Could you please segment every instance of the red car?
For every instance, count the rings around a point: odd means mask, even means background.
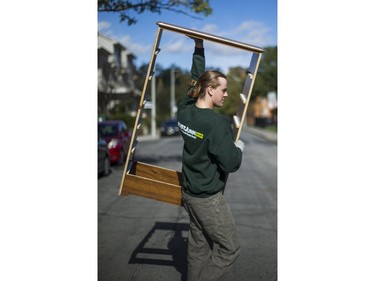
[[[130,135],[127,129],[126,125],[123,121],[115,120],[110,121],[104,121],[98,123],[98,133],[106,142],[108,146],[110,159],[111,163],[122,164],[125,162],[126,157],[128,150],[130,142]]]

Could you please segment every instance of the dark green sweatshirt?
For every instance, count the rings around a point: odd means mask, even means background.
[[[178,109],[178,123],[182,136],[184,140],[182,173],[183,177],[183,187],[185,192],[193,196],[200,197],[208,197],[218,192],[224,187],[227,173],[234,172],[240,167],[242,156],[241,150],[234,145],[233,134],[231,126],[228,118],[217,113],[210,109],[200,109],[195,106],[196,100],[188,95],[181,100]],[[193,57],[193,63],[191,71],[193,80],[198,80],[199,76],[205,71],[205,62],[203,49],[196,48]]]

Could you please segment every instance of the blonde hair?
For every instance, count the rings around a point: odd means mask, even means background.
[[[209,70],[209,71],[204,72],[199,78],[195,87],[192,91],[192,95],[194,98],[203,97],[204,97],[205,93],[205,90],[210,86],[215,89],[219,86],[220,82],[219,84],[218,78],[221,77],[225,79],[227,79],[227,77],[222,73],[218,71],[213,70]]]

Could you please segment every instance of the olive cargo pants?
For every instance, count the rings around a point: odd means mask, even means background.
[[[188,277],[188,281],[200,281],[219,280],[239,256],[240,252],[240,246],[233,217],[229,207],[224,198],[222,191],[208,198],[199,198],[191,196],[183,192],[183,198],[184,206],[189,215],[190,221],[190,225],[188,239],[188,254],[187,258],[188,264],[187,273]],[[218,244],[217,251],[214,251],[213,244]]]

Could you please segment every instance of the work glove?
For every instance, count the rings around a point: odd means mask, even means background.
[[[237,147],[243,152],[245,145],[242,140],[237,140],[239,141],[235,142],[235,146]]]

